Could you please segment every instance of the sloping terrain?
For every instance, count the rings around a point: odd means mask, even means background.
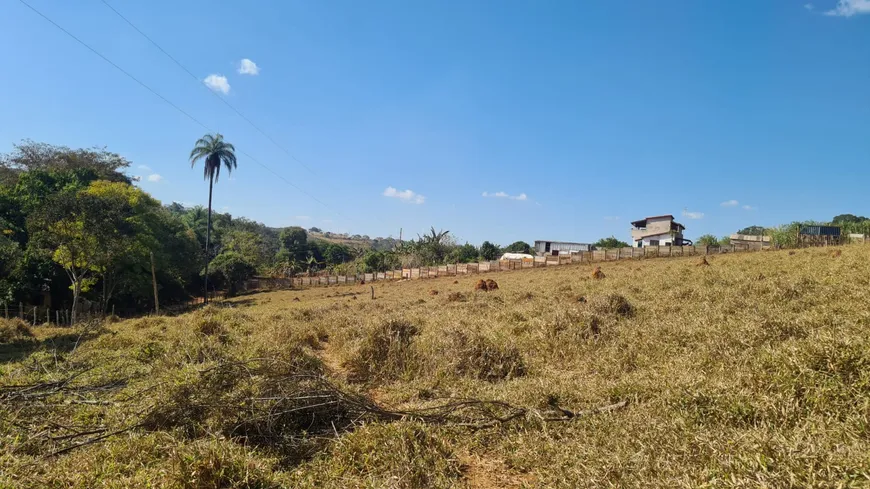
[[[499,283],[497,291],[474,291],[478,276],[321,288],[250,295],[177,317],[150,317],[69,329],[30,327],[9,320],[0,328],[0,487],[179,487],[183,488],[354,487],[868,487],[870,478],[870,247],[850,246],[836,256],[830,248],[714,256],[701,266],[697,258],[641,260],[599,264],[606,278],[592,279],[589,265],[486,274]]]

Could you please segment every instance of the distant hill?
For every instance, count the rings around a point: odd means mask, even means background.
[[[392,250],[398,241],[391,237],[384,238],[380,237],[372,238],[366,235],[350,235],[343,233],[333,233],[326,231],[313,231],[309,228],[308,232],[310,239],[314,239],[343,245],[361,249],[372,249],[378,251],[385,251]]]

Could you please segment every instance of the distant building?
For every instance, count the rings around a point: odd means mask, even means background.
[[[771,246],[771,237],[769,236],[736,234],[730,235],[730,244],[735,245],[738,249],[742,248],[749,249],[762,249]]]
[[[691,240],[683,239],[683,232],[685,228],[682,224],[675,222],[673,215],[662,215],[649,217],[631,223],[633,227],[631,231],[632,239],[632,246],[640,248],[650,246],[658,246],[663,245],[672,246],[692,245]]]
[[[568,255],[575,253],[586,251],[591,251],[591,244],[571,242],[550,241],[536,240],[534,245],[535,251],[538,256],[544,256],[551,255],[555,256],[562,255]]]
[[[842,243],[841,230],[841,226],[819,225],[803,225],[799,227],[798,236],[798,244],[802,246],[835,245]]]

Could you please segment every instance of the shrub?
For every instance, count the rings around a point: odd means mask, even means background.
[[[24,341],[32,339],[34,335],[31,331],[30,327],[22,320],[15,318],[13,319],[0,319],[0,343],[9,343],[19,341]]]
[[[350,370],[349,379],[354,382],[367,382],[375,380],[395,379],[403,375],[411,364],[413,358],[412,345],[413,338],[419,333],[418,328],[405,320],[393,319],[382,324],[369,332],[355,356],[344,365]]]
[[[614,315],[622,317],[630,317],[634,315],[634,308],[624,296],[617,294],[608,294],[608,295],[596,297],[590,300],[588,304],[591,309],[597,313]]]
[[[460,374],[492,382],[511,378],[524,376],[527,370],[521,353],[515,346],[498,344],[478,333],[473,333],[457,330],[452,333],[451,341],[450,356],[456,359],[455,370]]]

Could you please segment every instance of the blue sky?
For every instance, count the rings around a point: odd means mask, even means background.
[[[870,214],[870,202],[864,191],[870,172],[870,0],[605,2],[555,1],[337,1],[321,2],[107,1],[281,145],[275,145],[216,98],[98,0],[27,0],[30,4],[266,166],[328,205],[323,206],[243,155],[230,180],[224,174],[215,189],[215,208],[277,226],[297,224],[359,234],[412,236],[432,226],[451,230],[459,239],[473,242],[547,239],[589,241],[613,234],[627,240],[630,221],[650,215],[673,214],[686,225],[688,238],[707,233],[723,235],[752,224],[773,225],[799,219],[826,220],[839,213]],[[0,18],[0,152],[24,138],[77,147],[104,146],[133,160],[132,174],[144,176],[140,186],[164,202],[207,203],[207,186],[186,160],[192,145],[205,130],[74,41],[18,1],[5,1]]]

